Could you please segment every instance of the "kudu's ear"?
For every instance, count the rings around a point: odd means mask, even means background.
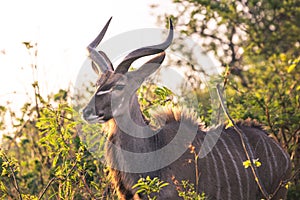
[[[92,63],[91,61],[93,71],[98,75],[100,75],[100,70],[98,66],[92,61]]]
[[[104,54],[104,52],[100,50],[100,51],[97,52],[101,55],[102,55],[102,56],[105,60],[107,64],[108,68],[110,71],[114,71],[113,65],[110,60],[106,54],[105,52]]]
[[[112,18],[111,17],[98,35],[87,47],[88,53],[89,51],[89,56],[93,63],[92,66],[94,70],[98,75],[101,70],[104,74],[107,70],[113,70],[112,65],[110,61],[104,52],[100,51],[100,52],[96,50],[96,48],[99,44],[103,38],[106,32]]]
[[[165,57],[165,52],[163,51],[158,55],[145,63],[137,70],[130,72],[129,73],[130,78],[134,80],[139,83],[141,83],[149,76],[159,68]]]
[[[108,70],[113,71],[114,71],[113,66],[113,65],[108,57],[104,52],[100,50],[100,51],[97,52],[103,57],[103,58],[106,62],[106,66],[108,67]],[[93,60],[92,63],[92,67],[95,73],[99,75],[100,75],[101,71],[101,67],[99,67]]]

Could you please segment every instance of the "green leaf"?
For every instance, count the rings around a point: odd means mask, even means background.
[[[142,193],[146,192],[145,191],[145,189],[140,189],[136,191],[137,194]]]
[[[287,72],[290,73],[296,68],[297,64],[293,64],[289,66]]]
[[[161,184],[159,187],[161,188],[169,185],[170,184],[166,182],[166,183]]]
[[[227,129],[234,126],[231,120],[230,119],[228,123],[225,128],[226,129]]]

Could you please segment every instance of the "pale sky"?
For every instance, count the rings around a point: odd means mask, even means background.
[[[109,0],[105,1],[97,0],[53,0],[49,1],[35,0],[11,0],[7,1],[1,0],[0,5],[0,66],[1,70],[0,75],[0,104],[9,100],[16,104],[21,104],[26,101],[27,93],[32,94],[31,84],[33,79],[32,70],[30,66],[32,62],[31,58],[22,42],[27,41],[38,42],[38,79],[42,87],[42,91],[46,94],[56,91],[60,88],[67,88],[70,82],[74,82],[78,72],[82,64],[86,58],[86,46],[99,32],[108,19],[113,15],[113,18],[104,40],[118,34],[135,29],[144,28],[157,28],[156,20],[156,16],[150,15],[155,11],[148,6],[154,3],[159,4],[159,8],[155,10],[156,14],[163,14],[170,2],[169,0],[164,1],[154,0]]]
[[[109,0],[105,1],[101,0],[9,0],[0,0],[0,105],[6,105],[7,100],[11,102],[11,108],[18,112],[25,102],[33,102],[32,98],[34,93],[33,89],[31,85],[35,76],[39,82],[41,92],[43,96],[51,93],[56,92],[60,89],[67,89],[72,82],[73,86],[83,64],[87,57],[86,46],[94,39],[110,17],[114,17],[104,38],[103,43],[113,37],[132,30],[150,28],[163,28],[166,26],[157,24],[157,16],[175,12],[174,4],[170,4],[172,0]],[[34,74],[30,64],[34,62],[22,42],[38,42],[38,58],[37,60],[38,70],[37,74]],[[204,63],[211,63],[211,59],[201,53],[197,53],[197,57]],[[149,8],[151,4],[159,5],[154,9]],[[8,126],[4,132],[10,132],[12,127]],[[166,73],[170,81],[170,72]],[[124,43],[131,43],[131,40]]]

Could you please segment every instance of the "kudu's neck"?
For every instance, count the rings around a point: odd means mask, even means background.
[[[137,96],[135,94],[129,99],[131,99],[127,105],[129,107],[125,108],[121,114],[115,117],[111,120],[108,123],[106,127],[110,129],[106,130],[111,134],[115,135],[117,133],[123,133],[121,132],[128,134],[132,136],[138,136],[143,135],[143,129],[146,125],[147,127],[147,122],[144,117],[140,108],[140,104],[139,104]]]
[[[137,125],[141,126],[145,126],[146,124],[145,119],[140,108],[140,103],[139,105],[138,99],[136,95],[133,95],[130,102],[129,107],[130,116],[132,121]]]

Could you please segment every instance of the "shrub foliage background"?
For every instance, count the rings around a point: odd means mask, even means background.
[[[22,118],[16,118],[14,113],[9,113],[14,121],[15,129],[14,133],[4,136],[2,145],[0,163],[2,167],[0,171],[1,176],[0,181],[0,197],[7,199],[88,199],[97,199],[105,196],[109,199],[115,199],[114,194],[109,193],[109,180],[106,176],[105,166],[88,152],[78,136],[78,129],[88,131],[97,131],[100,129],[88,129],[86,124],[79,120],[76,112],[71,108],[69,103],[70,97],[67,91],[61,89],[57,94],[49,96],[47,100],[43,99],[37,92],[36,99],[37,104],[30,102],[25,104],[22,110]],[[37,82],[32,87],[38,87]],[[2,113],[6,109],[2,106]]]

